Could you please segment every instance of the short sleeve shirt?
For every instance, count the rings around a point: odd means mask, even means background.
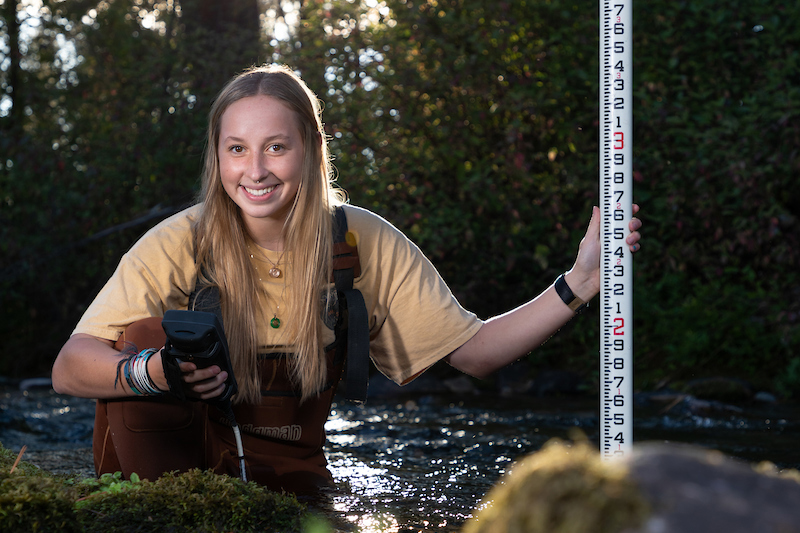
[[[459,304],[435,268],[415,244],[396,228],[375,213],[346,204],[345,209],[349,231],[355,236],[361,265],[361,275],[355,279],[354,288],[362,291],[368,312],[370,336],[370,355],[377,369],[397,383],[406,382],[465,343],[480,329],[482,322]],[[74,332],[116,341],[128,325],[143,318],[161,316],[169,309],[186,309],[196,281],[192,232],[192,225],[203,206],[197,205],[168,218],[149,231],[122,258],[115,272],[83,315]],[[259,248],[250,257],[268,298],[263,301],[265,321],[259,331],[259,344],[291,350],[280,338],[285,328],[272,329],[268,326],[270,317],[285,315],[284,293],[291,285],[291,252],[281,253]],[[266,272],[276,264],[283,272],[279,278],[271,278]],[[333,330],[327,330],[325,344],[333,340]]]

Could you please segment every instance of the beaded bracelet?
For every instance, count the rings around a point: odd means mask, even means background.
[[[132,355],[124,360],[124,364],[123,369],[125,379],[129,387],[134,394],[139,395],[143,394],[134,384],[132,380],[131,373],[131,361],[138,356]]]
[[[142,351],[130,357],[124,362],[123,373],[127,383],[132,392],[137,395],[146,395],[151,396],[165,394],[155,384],[150,375],[147,366],[150,359],[159,350],[151,348]]]

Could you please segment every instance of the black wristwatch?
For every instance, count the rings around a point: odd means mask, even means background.
[[[582,313],[588,306],[588,303],[573,294],[565,279],[564,274],[561,274],[555,281],[554,286],[556,291],[564,303],[574,312],[578,314]]]

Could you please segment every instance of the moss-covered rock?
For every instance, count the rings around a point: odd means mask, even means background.
[[[139,488],[114,492],[97,492],[83,501],[77,515],[84,531],[88,533],[104,533],[110,531],[131,533],[157,531],[210,533],[227,531],[246,532],[285,532],[300,531],[305,509],[294,497],[272,492],[253,483],[244,483],[237,479],[206,471],[194,470],[183,474],[168,474],[154,481],[142,481]]]
[[[464,533],[574,533],[615,532],[640,525],[649,514],[649,506],[641,496],[635,484],[628,479],[626,468],[619,462],[603,461],[596,450],[584,442],[568,445],[558,440],[552,440],[539,452],[523,459],[488,493],[486,501],[475,519],[465,524]]]
[[[2,446],[0,442],[0,471],[7,473],[9,473],[17,460],[19,453],[8,449]],[[15,473],[22,473],[28,475],[49,475],[49,473],[26,461],[20,461],[14,470]]]
[[[523,459],[492,490],[477,517],[465,525],[464,533],[648,533],[703,533],[722,531],[729,533],[800,533],[800,474],[796,470],[780,471],[770,463],[750,465],[715,451],[696,446],[658,443],[638,443],[632,451],[619,460],[606,462],[585,440],[571,446],[558,441],[551,441],[541,451]]]
[[[0,473],[0,532],[44,532],[59,531],[64,532],[81,531],[76,522],[73,507],[77,494],[76,488],[66,485],[57,478],[47,475],[31,475],[25,470],[16,470],[11,474],[4,467]]]
[[[0,531],[4,532],[126,532],[190,532],[205,533],[234,531],[238,533],[257,532],[289,533],[302,531],[304,522],[308,517],[307,508],[292,495],[276,493],[254,483],[245,483],[238,479],[198,470],[180,474],[168,474],[154,481],[122,480],[120,476],[106,475],[99,479],[78,479],[73,477],[55,476],[23,460],[11,471],[18,455],[0,446]]]

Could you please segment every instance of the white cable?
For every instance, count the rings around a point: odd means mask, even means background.
[[[240,462],[239,469],[240,467],[240,476],[243,482],[247,483],[247,479],[245,467],[244,454],[242,442],[241,435],[238,425],[233,425],[233,429],[236,442],[237,450],[238,457]]]

